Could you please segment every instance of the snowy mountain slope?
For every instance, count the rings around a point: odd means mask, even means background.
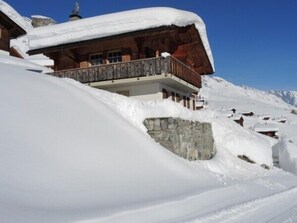
[[[203,79],[203,87],[201,90],[200,94],[206,101],[207,107],[225,116],[226,112],[232,115],[231,109],[236,109],[235,117],[245,112],[253,112],[255,116],[249,117],[244,116],[244,128],[252,130],[259,126],[268,129],[277,129],[279,138],[282,143],[277,143],[277,140],[271,139],[271,142],[274,149],[274,155],[280,162],[281,167],[288,171],[296,174],[297,150],[297,115],[291,112],[296,108],[288,104],[278,97],[267,92],[247,87],[237,86],[221,78],[204,76]],[[269,120],[263,120],[264,116],[269,117]],[[287,123],[280,123],[279,120],[285,120]],[[268,139],[271,137],[262,136]]]
[[[268,92],[279,97],[284,101],[289,104],[294,106],[297,107],[297,91],[270,91]]]
[[[268,165],[272,164],[272,154],[271,147],[275,142],[252,131],[241,127],[232,121],[219,115],[215,108],[192,112],[169,100],[145,102],[91,88],[69,79],[59,79],[28,71],[25,66],[13,66],[9,63],[3,64],[0,57],[0,152],[0,221],[8,223],[15,222],[73,222],[77,223],[92,222],[209,222],[226,221],[249,222],[250,218],[240,215],[244,209],[249,216],[254,213],[254,220],[260,222],[276,218],[285,220],[291,218],[292,212],[297,206],[297,177],[276,168],[266,170],[259,166],[264,163]],[[146,133],[142,123],[145,117],[168,116],[179,117],[190,120],[207,121],[212,123],[217,154],[211,161],[189,162],[174,155],[153,141]],[[237,158],[238,154],[244,154],[255,160],[257,164],[250,164]]]
[[[263,91],[246,87],[237,86],[219,77],[215,77],[203,76],[203,86],[201,90],[201,95],[210,102],[209,106],[216,109],[220,108],[231,109],[236,105],[239,112],[253,111],[258,114],[265,114],[269,109],[269,107],[277,107],[281,109],[289,109],[291,108],[287,103],[283,102],[280,98],[270,94],[270,93]]]

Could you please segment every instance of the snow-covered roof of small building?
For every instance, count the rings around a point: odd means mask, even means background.
[[[62,23],[48,27],[39,27],[31,30],[28,34],[30,50],[40,49],[71,43],[88,40],[106,37],[142,30],[164,26],[177,25],[175,26],[182,27],[194,24],[199,33],[210,62],[214,71],[214,63],[212,54],[208,40],[205,25],[202,19],[194,13],[177,9],[164,7],[155,7],[151,8],[146,8],[114,13],[94,17],[68,22]]]
[[[27,21],[12,7],[8,4],[2,0],[0,0],[0,11],[1,11],[6,15],[19,26],[23,29],[28,32],[28,30],[32,28],[32,25]]]
[[[269,115],[263,115],[259,116],[259,119],[270,119],[272,117]]]
[[[199,101],[197,102],[196,103],[196,107],[203,107],[204,106],[204,102],[203,101]]]
[[[280,130],[274,125],[270,124],[269,124],[256,124],[254,127],[254,131],[259,132],[276,132]]]
[[[218,111],[219,114],[225,117],[229,117],[228,118],[232,117],[233,113],[232,111],[226,110],[222,110]]]

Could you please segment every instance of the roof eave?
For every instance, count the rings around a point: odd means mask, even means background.
[[[10,34],[12,38],[15,38],[19,36],[24,35],[27,33],[26,30],[25,30],[20,26],[4,13],[1,10],[0,12],[0,18],[4,23],[4,25],[12,27],[11,29],[10,27],[10,32],[11,32]]]

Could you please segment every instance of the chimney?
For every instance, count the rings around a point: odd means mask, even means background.
[[[82,18],[79,14],[79,8],[80,10],[79,5],[79,4],[80,3],[76,2],[73,11],[72,9],[72,13],[69,17],[69,21],[73,21],[78,20]]]

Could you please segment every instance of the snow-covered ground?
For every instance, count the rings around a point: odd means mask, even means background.
[[[0,152],[0,221],[8,223],[17,222],[58,222],[92,223],[99,222],[190,222],[297,222],[297,176],[272,166],[272,152],[278,153],[281,167],[294,173],[294,163],[296,169],[296,133],[297,115],[291,114],[291,107],[275,97],[259,91],[237,87],[219,78],[204,78],[204,88],[201,93],[208,103],[207,108],[200,111],[191,111],[169,100],[159,101],[140,101],[88,87],[69,79],[60,79],[29,71],[26,66],[14,66],[15,61],[3,63],[0,57]],[[174,116],[189,120],[206,121],[212,123],[217,154],[212,160],[191,162],[178,157],[165,149],[151,139],[146,133],[143,122],[146,117]],[[280,141],[255,133],[252,128],[256,124],[266,122],[260,119],[264,115],[270,115],[269,124],[277,125],[280,130]],[[220,110],[234,108],[239,111],[253,111],[256,116],[245,118],[244,129],[230,119],[221,114]],[[257,163],[251,164],[239,159],[236,155],[246,155]],[[277,123],[277,118],[286,118],[286,123]],[[261,164],[269,166],[270,170],[262,169]]]

